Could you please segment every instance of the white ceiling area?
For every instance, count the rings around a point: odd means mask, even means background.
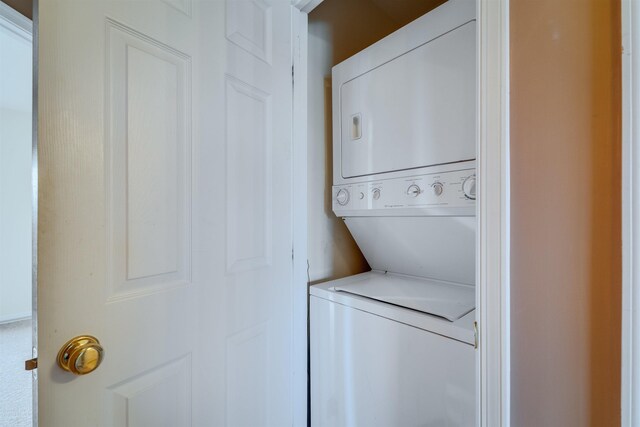
[[[0,109],[7,109],[21,111],[31,111],[32,101],[32,47],[30,42],[4,27],[0,25]]]

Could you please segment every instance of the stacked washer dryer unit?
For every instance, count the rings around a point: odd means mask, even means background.
[[[334,177],[333,211],[344,220],[373,271],[310,287],[311,353],[311,413],[313,426],[471,426],[475,424],[475,252],[476,230],[475,207],[476,43],[475,1],[451,0],[333,68]]]

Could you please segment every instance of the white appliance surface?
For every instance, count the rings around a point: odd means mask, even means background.
[[[451,0],[333,68],[333,211],[342,217],[373,271],[310,286],[311,423],[314,427],[355,426],[447,426],[466,427],[475,425],[475,256],[476,250],[475,185],[476,49],[475,1]]]
[[[380,179],[367,182],[356,182],[333,186],[333,211],[339,216],[475,216],[476,178],[475,160],[455,166],[465,166],[454,170],[442,171],[396,178]]]
[[[468,427],[475,425],[475,351],[472,345],[422,330],[409,322],[395,321],[362,309],[357,303],[367,298],[336,292],[332,293],[345,298],[345,305],[313,295],[310,298],[311,339],[310,343],[311,379],[311,425],[318,427],[355,426],[379,427],[406,426]],[[451,325],[449,321],[414,312],[416,316],[433,319]],[[413,312],[395,306],[397,311]],[[377,303],[389,307],[395,307],[388,304]]]
[[[348,284],[335,286],[336,291],[354,294],[408,308],[454,321],[474,310],[475,306],[475,288],[471,286],[397,274],[380,272],[372,272],[372,274],[360,276],[359,280],[355,280]]]
[[[474,332],[475,310],[472,311],[453,321],[438,316],[426,314],[422,312],[359,295],[336,290],[336,288],[347,288],[353,284],[380,280],[384,273],[377,271],[371,271],[310,286],[309,295],[330,301],[342,306],[346,306],[397,322],[412,326],[423,331],[427,331],[445,337],[473,346],[475,341]],[[402,275],[389,275],[397,277]]]
[[[451,0],[436,9],[334,67],[332,71],[334,148],[334,185],[357,181],[380,179],[380,174],[397,176],[430,167],[474,160],[476,156],[475,128],[476,118],[476,37],[475,2],[466,0]]]
[[[476,217],[437,217],[417,216],[415,217],[345,217],[345,222],[356,242],[373,270],[386,271],[469,285],[475,284]]]

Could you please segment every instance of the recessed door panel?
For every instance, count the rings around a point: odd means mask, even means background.
[[[191,185],[191,114],[190,105],[191,57],[113,20],[107,20],[107,33],[109,48],[107,52],[108,138],[106,142],[108,223],[111,262],[110,299],[160,290],[187,283],[190,279],[190,236],[188,232],[191,222],[189,197]]]
[[[108,397],[111,401],[111,405],[108,409],[110,413],[111,426],[116,427],[124,426],[133,427],[158,426],[186,426],[191,425],[191,360],[189,355],[177,360],[143,373],[122,383],[109,387],[109,393]]]

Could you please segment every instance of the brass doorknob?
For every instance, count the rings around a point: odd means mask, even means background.
[[[65,343],[60,350],[57,357],[57,364],[64,370],[70,372],[76,375],[84,375],[93,372],[101,364],[104,355],[104,351],[97,338],[87,335],[82,335],[74,338]]]

